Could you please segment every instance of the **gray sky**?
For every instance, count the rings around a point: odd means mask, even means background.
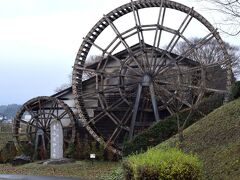
[[[0,105],[15,103],[21,104],[34,97],[45,95],[50,95],[54,93],[55,88],[68,81],[68,76],[71,72],[75,57],[83,38],[91,28],[102,16],[120,5],[130,2],[130,0],[20,0],[0,0],[0,91]],[[212,14],[203,10],[200,6],[193,3],[189,0],[184,0],[180,2],[194,8],[205,16],[213,24],[218,21],[217,17]],[[236,38],[228,38],[228,42],[237,44]]]

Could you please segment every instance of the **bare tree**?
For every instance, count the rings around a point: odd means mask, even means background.
[[[69,81],[68,79],[68,82],[64,83],[61,85],[57,87],[56,87],[54,91],[57,93],[62,91],[63,90],[68,88],[72,86],[72,74],[69,74],[68,77]]]
[[[224,57],[222,53],[221,48],[216,40],[212,40],[205,44],[200,48],[198,48],[195,52],[195,53],[190,54],[188,58],[201,63],[205,65],[208,65],[213,64],[217,62],[221,62],[224,61],[223,57]],[[232,63],[232,70],[235,76],[236,77],[240,75],[240,51],[239,47],[235,46],[225,42],[225,47],[227,48],[229,55],[229,57]],[[177,45],[175,52],[177,54],[181,54],[186,51],[189,47],[189,46],[186,42],[182,42]],[[199,41],[199,39],[197,38],[193,38],[191,41],[194,43]]]
[[[220,26],[222,31],[228,34],[228,35],[232,35],[235,36],[240,34],[240,1],[238,0],[195,0],[198,2],[208,2],[213,5],[211,7],[207,7],[208,10],[220,12],[218,13],[222,14],[222,18],[223,16],[222,22],[218,23]],[[223,26],[228,26],[229,28],[225,30],[224,30]]]
[[[102,58],[102,56],[98,55],[90,55],[92,56],[88,56],[90,57],[86,60],[85,65],[87,67],[94,65],[95,63],[100,61]],[[65,83],[64,83],[58,87],[54,90],[56,93],[61,91],[72,86],[72,74],[69,74],[68,77],[69,81]],[[89,72],[91,71],[87,72],[88,71],[84,72],[83,76],[83,80],[85,80],[90,78],[95,75],[93,74],[95,73]]]
[[[60,86],[54,89],[56,90],[53,90],[57,93],[63,91],[63,90],[68,88],[72,86],[68,83],[65,83]]]

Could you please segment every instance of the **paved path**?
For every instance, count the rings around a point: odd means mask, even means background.
[[[0,174],[0,180],[85,180],[80,178],[62,177],[46,176],[33,176],[21,175],[5,174]]]

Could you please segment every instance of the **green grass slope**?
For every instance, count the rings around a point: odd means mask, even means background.
[[[203,162],[204,164],[204,170],[206,179],[232,179],[240,180],[240,99],[238,99],[222,106],[188,128],[184,132],[184,141],[182,147],[184,151],[196,153]],[[175,136],[155,147],[162,148],[165,146],[178,146],[178,140],[177,136]]]

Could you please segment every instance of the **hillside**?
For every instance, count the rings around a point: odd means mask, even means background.
[[[123,152],[124,156],[127,156],[133,153],[137,153],[146,151],[149,148],[155,146],[168,139],[174,135],[178,133],[177,117],[175,116],[170,116],[168,117],[162,121],[155,123],[150,127],[141,133],[137,135],[133,138],[133,140],[125,142]],[[223,105],[224,97],[224,96],[216,94],[210,96],[202,101],[198,106],[198,108],[202,113],[201,115],[198,111],[194,111],[189,118],[185,127],[186,128],[193,124],[197,121],[204,117],[203,116],[203,114],[204,114],[208,114],[217,108]],[[189,114],[189,112],[188,111],[184,111],[179,114],[179,118],[180,124],[183,124],[186,118]]]
[[[240,175],[240,113],[240,99],[238,99],[222,106],[188,128],[184,132],[184,137],[183,150],[187,152],[191,152],[195,153],[203,160],[206,179],[239,179]],[[177,136],[175,136],[155,147],[160,148],[164,148],[164,146],[177,146],[178,142]]]

